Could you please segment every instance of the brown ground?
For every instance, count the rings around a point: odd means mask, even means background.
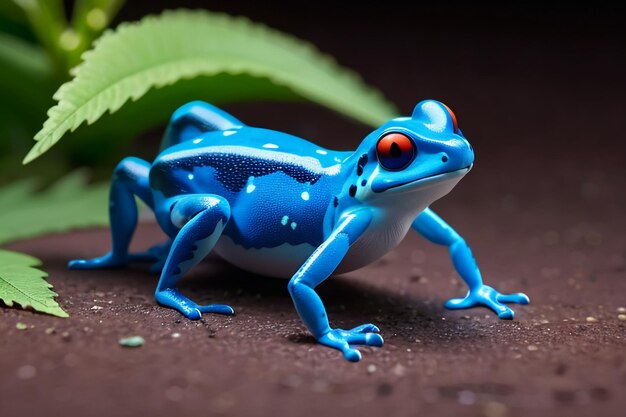
[[[601,16],[584,10],[562,17],[562,9],[546,18],[523,13],[519,20],[504,13],[440,13],[420,21],[423,31],[406,12],[392,28],[373,25],[380,12],[332,11],[319,30],[320,13],[283,12],[237,3],[240,12],[310,39],[357,70],[396,101],[407,114],[416,101],[428,97],[443,99],[455,109],[462,128],[477,152],[476,167],[448,197],[433,205],[471,244],[486,281],[502,291],[524,291],[532,298],[529,306],[515,306],[515,321],[501,321],[487,309],[453,312],[441,308],[446,298],[463,295],[466,290],[455,275],[445,250],[410,235],[397,250],[367,268],[328,281],[319,288],[334,326],[349,327],[370,321],[380,326],[386,343],[382,349],[365,348],[360,364],[347,363],[338,352],[315,344],[294,311],[283,280],[250,276],[212,257],[192,272],[180,288],[198,302],[228,302],[238,313],[232,318],[208,315],[198,322],[187,321],[177,312],[156,306],[152,297],[157,278],[140,265],[122,271],[66,271],[67,259],[97,256],[110,248],[106,228],[38,238],[5,246],[40,257],[70,318],[60,319],[14,309],[0,310],[0,416],[74,416],[321,415],[401,416],[412,415],[509,417],[514,416],[619,416],[626,410],[626,321],[618,320],[618,309],[626,307],[626,177],[623,98],[624,50],[610,11]],[[242,120],[303,135],[327,146],[353,147],[366,130],[310,106],[231,106]],[[155,225],[141,225],[135,246],[146,247],[161,236]],[[142,348],[131,349],[118,346],[119,337],[141,335],[147,340]],[[28,330],[16,330],[16,322],[27,323]],[[146,12],[131,9],[130,18]]]

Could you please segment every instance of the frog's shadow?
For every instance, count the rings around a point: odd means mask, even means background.
[[[348,276],[333,276],[316,288],[326,307],[333,326],[347,329],[365,323],[372,323],[378,325],[389,342],[389,336],[413,343],[417,339],[439,345],[441,340],[470,339],[481,337],[481,332],[476,326],[467,326],[461,333],[453,320],[441,320],[446,313],[441,299],[426,299],[402,294],[397,291],[359,282],[358,271]],[[287,288],[288,279],[257,275],[240,269],[214,255],[210,255],[176,285],[183,293],[199,304],[222,303],[231,305],[237,314],[251,317],[262,316],[264,320],[283,321],[290,318],[300,324]],[[107,287],[112,290],[128,287],[145,294],[145,299],[150,299],[158,280],[158,274],[150,271],[150,264],[134,263],[123,269],[82,271],[83,279],[88,278],[94,290],[103,290]],[[302,324],[287,338],[294,343],[316,343]],[[58,259],[49,259],[45,262],[51,267],[65,268]],[[381,274],[386,275],[385,271],[381,269]]]
[[[474,326],[469,326],[459,329],[456,320],[441,320],[446,315],[442,299],[423,299],[414,296],[404,295],[397,291],[359,282],[358,271],[348,276],[333,276],[316,288],[325,305],[333,326],[347,329],[365,323],[376,324],[386,336],[390,336],[414,343],[416,339],[436,344],[443,339],[471,339],[481,337],[481,332]],[[229,303],[238,313],[253,316],[257,313],[278,321],[291,317],[299,321],[287,289],[288,279],[262,276],[245,271],[231,265],[215,256],[211,256],[195,268],[186,280],[181,281],[180,289],[198,303]],[[302,323],[301,330],[295,332],[287,338],[294,343],[317,343]]]

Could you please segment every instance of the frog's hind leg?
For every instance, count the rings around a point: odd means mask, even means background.
[[[165,149],[179,143],[197,138],[201,133],[212,131],[219,131],[239,128],[245,125],[233,116],[222,110],[208,103],[201,101],[192,101],[180,107],[173,113],[163,138],[161,149]]]
[[[135,196],[139,197],[144,203],[153,208],[153,198],[148,179],[150,163],[139,158],[127,157],[120,162],[114,171],[110,190],[109,213],[112,238],[112,251],[101,257],[88,260],[74,260],[69,262],[69,269],[88,269],[123,266],[133,259],[128,253],[129,245],[137,224],[138,212]]]
[[[199,263],[213,248],[221,235],[230,217],[230,207],[227,201],[220,196],[209,194],[184,195],[175,200],[171,207],[170,214],[170,220],[175,227],[180,229],[174,239],[155,293],[156,300],[162,305],[176,309],[190,319],[199,319],[203,313],[235,314],[230,306],[217,304],[201,306],[190,300],[179,292],[175,287],[178,280],[193,267]]]

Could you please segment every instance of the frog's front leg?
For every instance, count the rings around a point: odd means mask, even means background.
[[[479,269],[469,247],[461,236],[456,233],[447,223],[427,207],[413,222],[413,228],[432,242],[449,247],[452,261],[457,271],[469,287],[469,291],[466,297],[448,300],[445,306],[450,309],[458,309],[469,308],[479,305],[485,306],[496,312],[501,319],[513,319],[514,311],[503,303],[529,304],[529,299],[524,293],[506,294],[501,294],[493,288],[483,284]]]
[[[209,194],[199,194],[177,197],[171,202],[170,211],[170,222],[179,230],[171,245],[171,249],[165,262],[155,294],[156,301],[162,305],[176,309],[188,318],[195,320],[199,319],[202,313],[235,314],[230,306],[218,304],[201,306],[190,300],[179,292],[175,287],[178,280],[194,266],[198,264],[213,248],[223,231],[230,217],[230,207],[227,201],[220,196]]]
[[[298,313],[316,339],[322,344],[342,351],[344,356],[347,360],[355,362],[361,360],[361,354],[353,345],[383,346],[383,340],[377,327],[371,324],[360,325],[350,330],[332,329],[329,325],[328,318],[323,303],[314,288],[332,274],[346,254],[351,244],[360,236],[370,223],[371,215],[365,211],[361,211],[344,215],[327,239],[313,253],[290,280],[288,288]]]

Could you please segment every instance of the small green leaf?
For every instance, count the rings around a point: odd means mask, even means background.
[[[0,250],[0,301],[2,301],[9,307],[13,307],[14,303],[18,304],[25,309],[30,307],[39,312],[45,313],[60,317],[68,317],[67,313],[63,311],[54,298],[57,294],[51,290],[52,286],[44,280],[48,273],[33,267],[41,265],[39,260],[30,256],[12,251]]]
[[[114,31],[108,31],[96,42],[94,49],[83,54],[83,63],[73,70],[74,79],[60,87],[53,97],[59,102],[48,111],[48,119],[35,137],[36,143],[23,161],[27,163],[38,157],[58,141],[68,131],[73,131],[84,122],[93,123],[106,112],[115,112],[129,100],[135,101],[144,96],[150,89],[163,87],[185,79],[223,74],[245,74],[269,79],[275,85],[287,88],[299,96],[318,103],[368,124],[376,125],[396,115],[396,110],[380,93],[364,84],[356,74],[341,67],[328,57],[320,53],[309,44],[246,19],[203,11],[169,10],[158,16],[149,16],[136,23],[123,23]]]
[[[13,240],[31,237],[47,233],[60,232],[80,227],[108,224],[107,202],[108,184],[87,185],[82,172],[76,172],[65,177],[43,192],[35,192],[36,184],[31,178],[0,188],[0,244]]]

